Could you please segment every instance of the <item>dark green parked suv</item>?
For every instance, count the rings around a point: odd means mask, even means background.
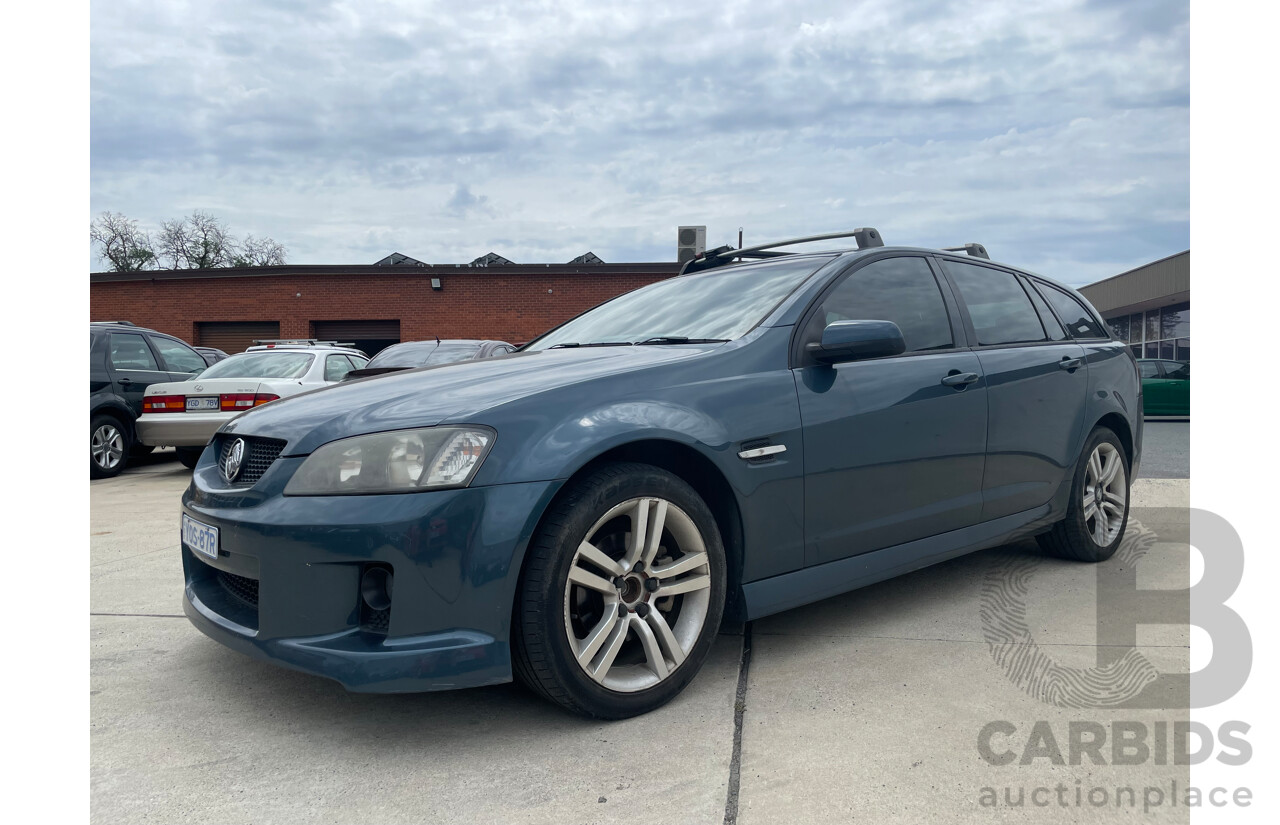
[[[1141,379],[1144,402],[1143,410],[1145,415],[1166,415],[1189,416],[1190,408],[1189,379],[1189,362],[1155,359],[1138,359],[1138,363]]]

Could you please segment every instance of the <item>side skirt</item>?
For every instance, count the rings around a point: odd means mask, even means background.
[[[1035,508],[946,533],[859,555],[826,563],[746,584],[742,587],[748,620],[752,620],[831,597],[979,550],[996,546],[1040,532],[1059,517],[1052,503],[1046,503]]]

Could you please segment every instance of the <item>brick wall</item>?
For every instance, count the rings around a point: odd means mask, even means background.
[[[230,270],[208,275],[187,272],[91,273],[91,320],[125,320],[193,341],[197,321],[279,321],[281,337],[311,337],[314,320],[400,320],[402,341],[441,338],[484,338],[523,342],[609,298],[678,273],[676,264],[610,264],[596,267],[417,268],[408,272],[376,267],[280,267],[258,270]],[[431,278],[441,278],[442,291],[431,290]]]

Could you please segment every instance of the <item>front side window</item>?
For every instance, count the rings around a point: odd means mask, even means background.
[[[1031,300],[1012,274],[1002,270],[943,259],[942,266],[955,283],[968,309],[979,345],[996,345],[1043,341],[1046,335]]]
[[[749,332],[810,276],[830,260],[831,256],[806,255],[755,264],[732,265],[690,275],[675,277],[640,288],[595,308],[537,339],[525,348],[532,352],[559,346],[656,342],[665,343],[680,339],[733,340]]]
[[[194,373],[206,368],[207,364],[201,355],[180,342],[165,338],[152,337],[152,341],[155,345],[168,370],[181,373]]]
[[[1051,285],[1039,283],[1038,288],[1051,305],[1074,338],[1107,338],[1107,334],[1092,314],[1073,296]]]
[[[201,379],[224,378],[254,378],[299,379],[305,376],[314,358],[313,354],[298,352],[274,351],[276,352],[256,352],[233,355],[208,368],[200,377]]]
[[[1141,378],[1147,379],[1160,378],[1160,372],[1158,364],[1154,361],[1143,361],[1139,363],[1139,370]]]
[[[110,362],[113,368],[119,370],[158,371],[159,367],[151,350],[141,334],[127,333],[111,333],[110,338]]]
[[[1162,364],[1166,378],[1177,380],[1189,380],[1189,364],[1172,361],[1164,361]]]
[[[948,313],[938,284],[927,262],[921,257],[900,257],[876,261],[852,272],[823,298],[806,337],[817,338],[825,326],[835,321],[850,320],[885,320],[894,322],[902,330],[907,352],[949,348],[954,345]]]

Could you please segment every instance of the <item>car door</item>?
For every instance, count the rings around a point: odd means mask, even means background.
[[[978,358],[966,349],[954,300],[924,256],[894,256],[857,266],[838,278],[806,313],[793,355],[803,428],[806,563],[812,565],[852,556],[972,525],[980,516],[987,415],[986,388]],[[824,366],[804,357],[804,344],[820,339],[824,326],[837,320],[889,320],[901,327],[908,351],[900,355]]]
[[[163,369],[143,334],[110,332],[108,344],[107,364],[116,393],[123,398],[136,416],[141,415],[143,393],[150,384],[170,381],[169,373]]]
[[[202,355],[178,340],[161,336],[153,335],[149,337],[162,362],[161,366],[167,370],[172,381],[185,381],[207,368],[207,363]]]
[[[1189,415],[1190,404],[1189,387],[1189,363],[1170,361],[1161,361],[1160,365],[1162,369],[1164,388],[1166,395],[1166,414],[1175,415]]]
[[[1165,414],[1168,404],[1168,389],[1158,362],[1153,360],[1143,360],[1138,362],[1139,373],[1141,381],[1143,397],[1143,414],[1154,415]]]
[[[967,331],[987,382],[988,424],[981,519],[986,521],[1028,510],[1049,502],[1067,473],[1073,473],[1081,444],[1088,380],[1084,346],[1072,340],[1058,319],[1045,312],[1043,300],[1030,285],[1010,271],[991,265],[943,259],[939,262],[959,297]]]

